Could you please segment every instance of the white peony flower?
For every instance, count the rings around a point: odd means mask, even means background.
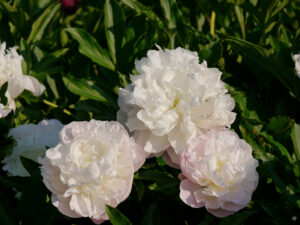
[[[4,158],[3,163],[5,164],[3,170],[8,171],[9,175],[14,176],[29,176],[29,174],[23,166],[21,162],[20,157],[21,156],[25,157],[37,162],[39,157],[44,157],[45,153],[47,147],[53,147],[57,145],[59,140],[59,133],[63,126],[58,120],[53,119],[51,120],[42,120],[38,125],[32,124],[24,124],[10,130],[9,136],[13,136],[17,143],[13,150],[11,154]]]
[[[293,57],[295,61],[295,69],[298,76],[300,79],[300,54],[295,54]]]
[[[131,190],[134,172],[144,163],[145,159],[143,152],[129,135],[124,127],[117,122],[107,122],[92,120],[89,122],[73,122],[63,128],[60,134],[60,143],[55,147],[47,150],[45,158],[40,160],[42,165],[41,169],[44,183],[52,193],[52,204],[57,207],[61,213],[70,217],[89,217],[96,223],[100,223],[108,219],[105,209],[105,204],[115,207],[121,202],[127,198]]]
[[[256,188],[258,183],[258,176],[256,169],[258,162],[252,156],[252,149],[244,140],[240,139],[236,133],[228,130],[212,130],[193,140],[181,155],[181,159],[180,166],[183,173],[179,176],[181,180],[180,189],[180,197],[184,202],[192,207],[197,208],[205,206],[209,212],[218,217],[225,217],[245,207],[250,202],[252,194]]]
[[[233,99],[228,93],[224,83],[220,80],[221,76],[221,72],[215,68],[208,68],[206,62],[199,64],[199,59],[197,53],[180,48],[162,51],[159,47],[158,51],[152,50],[148,51],[147,57],[136,62],[136,68],[139,74],[135,76],[131,76],[132,84],[128,85],[125,89],[120,89],[118,102],[120,109],[117,116],[118,120],[126,125],[130,132],[132,132],[137,143],[144,147],[145,152],[159,155],[170,146],[175,150],[176,154],[180,155],[185,147],[197,134],[199,129],[206,129],[230,126],[235,119],[236,114],[232,112],[235,104]]]
[[[6,50],[6,42],[0,44],[0,88],[4,83],[8,82],[8,87],[5,95],[8,101],[5,106],[0,103],[0,118],[5,117],[12,110],[16,110],[15,99],[25,90],[31,91],[35,96],[39,96],[44,92],[45,88],[38,80],[31,76],[23,75],[22,71],[21,62],[23,58],[16,51],[17,47],[10,48],[9,50]]]
[[[13,109],[8,108],[10,107],[4,106],[4,105],[0,103],[0,118],[6,117],[12,110]]]

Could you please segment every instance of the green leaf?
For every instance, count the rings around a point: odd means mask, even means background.
[[[44,78],[46,74],[47,75],[48,75],[61,72],[61,71],[66,67],[62,65],[60,57],[64,55],[68,52],[69,49],[68,48],[64,48],[56,51],[43,57],[38,63],[34,64],[33,68],[32,69],[32,73],[35,77]]]
[[[170,29],[175,29],[176,27],[176,19],[174,11],[172,10],[173,6],[176,3],[172,0],[160,0],[160,2],[164,16],[167,21],[168,27]]]
[[[285,145],[287,144],[285,143],[290,143],[291,131],[293,125],[293,121],[287,117],[279,116],[275,116],[277,117],[272,117],[268,123],[264,128],[267,132],[273,136],[276,140]]]
[[[238,91],[230,85],[227,85],[227,87],[235,101],[237,109],[241,112],[242,117],[246,119],[252,123],[257,124],[261,124],[263,123],[260,118],[256,109],[258,108],[258,104],[255,102],[252,96],[247,96],[245,92]]]
[[[59,9],[59,5],[58,3],[54,3],[45,10],[40,16],[32,25],[31,32],[28,38],[28,43],[38,41],[42,39],[45,30],[48,25],[54,16],[58,11]]]
[[[15,222],[16,218],[15,211],[10,204],[10,200],[8,199],[4,193],[3,194],[1,189],[0,191],[0,200],[1,198],[0,205],[0,223],[4,225],[16,225],[18,224],[16,220]]]
[[[266,127],[266,130],[271,131],[273,133],[277,135],[282,135],[282,132],[286,132],[290,129],[292,124],[291,125],[291,120],[287,117],[279,116],[275,116],[277,117],[272,117]]]
[[[1,104],[6,105],[7,103],[7,99],[5,95],[6,91],[7,91],[8,83],[9,82],[5,82],[0,88],[0,103],[3,103]]]
[[[174,177],[170,174],[165,172],[163,172],[156,170],[141,170],[134,174],[134,179],[148,181],[154,181],[169,182],[173,182],[177,180],[179,181],[179,179]]]
[[[125,21],[125,16],[123,11],[119,4],[119,3],[114,0],[106,0],[105,5],[105,32],[108,46],[110,53],[110,55],[112,59],[115,64],[117,63],[117,55],[118,53],[121,49],[122,40],[124,31]]]
[[[29,74],[31,70],[32,64],[31,50],[30,49],[27,42],[22,38],[20,42],[20,52],[23,57],[24,60],[22,60],[22,70],[24,74]]]
[[[47,75],[46,78],[48,84],[51,90],[55,97],[56,98],[58,99],[60,96],[59,97],[59,92],[58,92],[56,83],[55,79],[54,79],[49,75]]]
[[[14,7],[10,5],[7,1],[3,0],[0,0],[0,5],[5,9],[4,11],[9,14],[10,19],[9,23],[11,23],[10,26],[10,32],[14,35],[16,35],[15,29],[20,33],[24,34],[28,32],[27,27],[28,21],[27,21],[29,17],[21,8]]]
[[[143,197],[145,191],[145,187],[143,182],[141,181],[134,181],[134,185],[137,193],[138,200],[141,201]]]
[[[294,123],[292,129],[291,137],[293,142],[294,150],[297,158],[300,162],[300,125],[299,125],[296,123]]]
[[[113,225],[132,225],[131,223],[119,210],[108,205],[106,205],[106,211],[109,217],[110,221],[112,224]]]
[[[94,37],[84,30],[79,28],[67,28],[66,30],[79,44],[79,52],[89,58],[94,62],[106,68],[114,71],[115,67],[108,54],[98,43]]]
[[[41,178],[40,170],[36,170],[31,176],[27,178],[27,181],[23,183],[24,188],[22,189],[22,193],[20,203],[20,210],[19,212],[21,216],[21,224],[24,225],[42,225],[40,224],[46,225],[57,224],[54,220],[58,214],[58,210],[50,203],[52,202],[46,199],[49,199],[48,195],[47,197],[48,191],[42,181],[42,176]]]
[[[166,195],[173,195],[177,193],[178,195],[179,191],[179,186],[180,182],[179,179],[175,180],[175,179],[172,181],[159,181],[152,184],[148,187],[149,189],[153,191],[157,191],[165,194]]]
[[[157,203],[155,202],[151,204],[147,210],[144,217],[143,222],[142,224],[145,225],[156,225],[155,220],[155,215],[158,215],[157,210]]]
[[[148,18],[154,21],[158,21],[160,25],[161,28],[163,25],[162,21],[158,18],[158,17],[152,10],[141,3],[137,1],[133,0],[122,0],[122,3],[133,9],[137,14],[144,14]]]
[[[33,73],[38,73],[46,75],[47,74],[51,74],[56,72],[60,72],[55,68],[57,66],[54,64],[59,62],[59,58],[57,58],[51,55],[48,55],[44,57],[40,62],[36,63],[32,69],[35,72]],[[61,71],[64,67],[60,66],[58,67]]]
[[[214,218],[211,214],[207,213],[206,212],[205,218],[201,220],[201,222],[197,225],[209,225],[213,224]]]
[[[238,225],[242,224],[251,216],[255,213],[255,211],[247,210],[247,209],[242,211],[225,218],[218,224],[221,225]]]
[[[13,127],[14,123],[14,113],[12,110],[6,117],[0,118],[0,140],[4,138],[5,141],[6,137],[6,133],[7,134],[9,129]],[[11,148],[6,148],[8,147],[4,145],[1,145],[0,151],[2,154],[2,150],[5,149],[4,153],[10,153],[10,149]],[[9,143],[13,143],[12,138],[9,142]],[[1,153],[0,156],[1,158]],[[2,142],[1,144],[3,144]],[[7,151],[8,149],[9,151]]]
[[[290,3],[290,0],[284,0],[279,3],[281,4],[278,4],[279,1],[278,0],[274,2],[278,3],[277,4],[277,6],[273,11],[271,14],[271,17],[273,17],[277,14],[282,10],[284,9],[286,5]]]
[[[30,159],[26,158],[22,156],[20,156],[21,161],[24,168],[31,174],[32,174],[37,171],[39,171],[39,166],[41,165],[37,163]]]
[[[26,180],[27,179],[23,177],[13,176],[6,176],[4,177],[0,176],[0,183],[4,186],[5,186],[9,187],[14,188],[20,191],[21,189],[22,191],[23,185],[23,184]]]
[[[266,213],[267,215],[268,213],[270,217],[271,216],[273,224],[280,225],[285,224],[286,222],[284,218],[285,217],[277,216],[275,218],[275,215],[281,215],[282,211],[282,207],[281,205],[277,205],[273,203],[267,203],[263,201],[260,201],[259,203],[261,207]]]
[[[92,99],[98,101],[107,103],[107,101],[97,90],[93,89],[90,85],[86,83],[86,81],[72,79],[70,75],[67,79],[67,77],[63,77],[63,81],[68,90],[74,94],[90,99]]]
[[[266,139],[266,140],[280,151],[282,156],[286,157],[287,160],[291,163],[293,162],[291,157],[287,149],[280,143],[275,140],[274,139],[273,137],[265,132],[260,132],[260,135]]]
[[[236,4],[234,8],[236,13],[236,14],[240,27],[242,35],[243,40],[244,39],[246,38],[245,25],[244,20],[243,9],[242,9],[237,5]]]
[[[289,91],[293,97],[296,97],[300,102],[300,89],[299,91],[300,82],[299,78],[295,74],[292,61],[290,50],[281,43],[280,50],[273,53],[272,49],[266,49],[256,44],[239,39],[235,38],[232,38],[224,40],[229,43],[233,50],[238,54],[240,54],[249,66],[255,73],[254,74],[258,80],[260,84],[264,84],[265,88],[268,88],[270,80],[272,79],[272,75],[278,79]]]
[[[208,64],[209,67],[213,67],[216,66],[219,60],[222,56],[223,51],[223,47],[220,41],[218,41],[218,42],[206,45],[199,53],[199,56],[200,60],[206,60]]]

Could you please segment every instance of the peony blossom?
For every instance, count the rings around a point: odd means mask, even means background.
[[[185,149],[181,156],[181,164],[182,174],[179,176],[181,180],[180,187],[180,198],[187,204],[192,207],[197,208],[205,206],[208,212],[218,217],[225,217],[232,214],[246,206],[250,202],[252,194],[256,188],[258,183],[258,176],[256,169],[258,162],[252,156],[252,149],[244,140],[240,139],[237,134],[231,131],[225,129],[223,130],[213,130],[199,136]]]
[[[108,219],[105,209],[105,204],[115,207],[129,196],[132,185],[134,172],[141,167],[145,159],[143,152],[129,135],[122,125],[117,122],[107,122],[92,120],[89,122],[73,122],[65,126],[60,134],[60,143],[55,147],[47,150],[45,158],[40,160],[42,165],[41,169],[44,183],[52,193],[52,202],[58,209],[63,214],[73,218],[82,217],[90,217],[97,225]]]
[[[13,136],[17,143],[13,150],[11,154],[4,158],[3,163],[5,164],[3,170],[8,171],[9,175],[14,176],[29,176],[29,174],[23,166],[21,162],[20,157],[21,156],[25,157],[37,162],[39,157],[44,157],[45,153],[47,147],[53,147],[57,145],[59,140],[59,133],[63,126],[58,120],[53,119],[51,120],[42,120],[38,125],[32,124],[26,124],[18,126],[10,130],[9,136]]]
[[[10,111],[16,109],[15,101],[14,99],[18,97],[25,89],[31,92],[36,96],[40,96],[43,92],[45,88],[38,80],[31,76],[23,75],[22,71],[21,62],[23,58],[16,51],[17,47],[10,48],[9,50],[6,50],[6,44],[5,42],[0,45],[0,88],[8,81],[8,86],[5,95],[7,99],[7,105],[0,104],[0,118],[7,116]]]
[[[295,69],[298,76],[300,79],[300,54],[295,54],[293,57],[295,61]]]
[[[164,151],[170,147],[175,151],[177,155],[180,155],[186,146],[192,139],[198,135],[199,130],[223,127],[225,126],[229,127],[235,119],[236,114],[232,111],[235,104],[233,98],[228,94],[224,84],[221,80],[221,72],[215,68],[208,68],[206,61],[199,65],[199,59],[197,53],[180,48],[163,51],[160,47],[158,51],[152,50],[148,51],[147,57],[136,62],[136,69],[139,75],[131,76],[132,84],[128,85],[125,89],[120,89],[118,103],[120,107],[117,117],[118,121],[124,124],[133,135],[137,143],[144,147],[145,151],[150,154],[161,155]]]

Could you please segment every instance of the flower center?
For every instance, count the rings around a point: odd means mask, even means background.
[[[82,169],[87,167],[93,162],[97,160],[100,160],[106,152],[106,148],[101,141],[96,141],[80,140],[78,141],[73,143],[71,147],[71,157],[78,167]]]
[[[177,108],[177,106],[180,100],[178,97],[176,97],[173,103],[172,107],[170,107],[170,110],[174,109],[178,109]],[[177,111],[179,110],[175,110]]]

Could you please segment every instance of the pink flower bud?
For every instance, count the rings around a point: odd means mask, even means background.
[[[72,14],[76,12],[78,8],[80,1],[81,0],[59,0],[61,5],[61,10],[66,14]]]

